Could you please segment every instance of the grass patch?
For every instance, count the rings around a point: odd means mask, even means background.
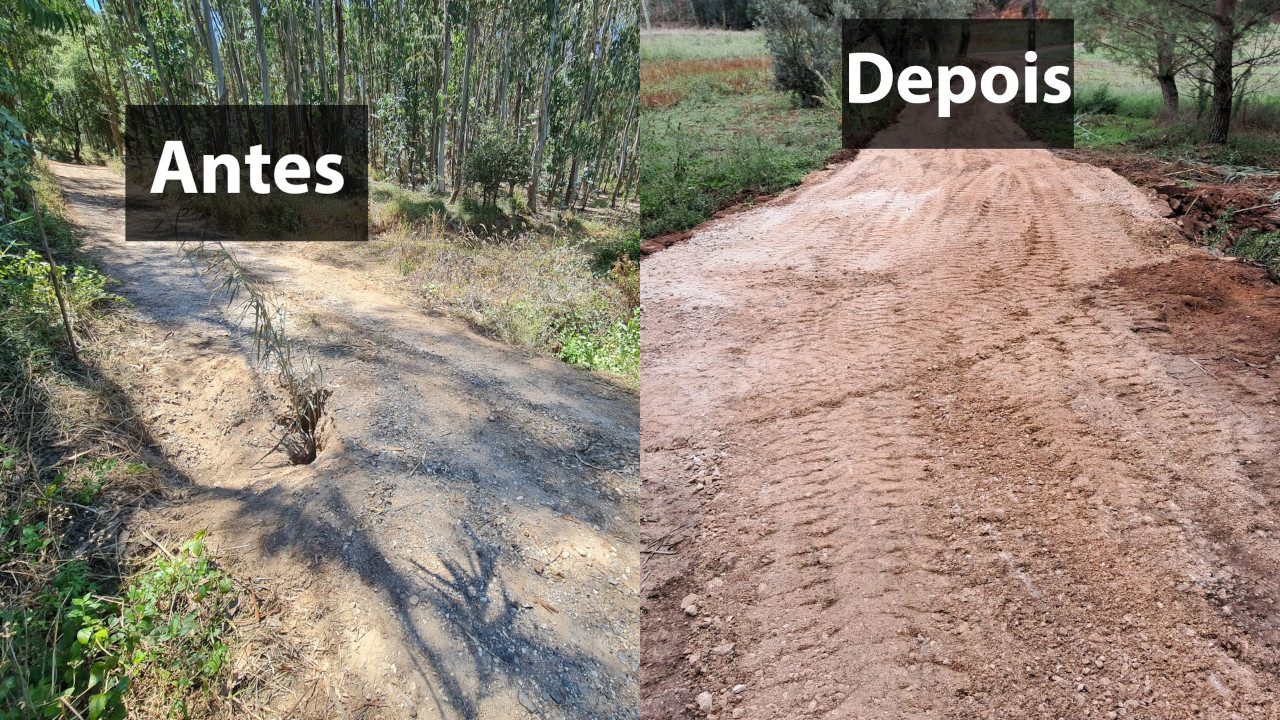
[[[819,167],[840,145],[838,118],[834,110],[797,108],[791,95],[771,90],[772,70],[761,32],[701,31],[665,31],[642,36],[641,54],[642,98],[644,104],[638,196],[640,207],[640,235],[647,238],[688,229],[710,218],[717,210],[754,195],[772,194],[798,183],[809,172]]]
[[[658,30],[641,34],[640,58],[643,64],[663,60],[714,60],[732,58],[768,57],[763,31],[729,31],[706,29],[683,29]]]
[[[1280,167],[1280,134],[1252,131],[1235,131],[1226,144],[1207,144],[1205,131],[1189,125],[1162,125],[1149,118],[1133,118],[1114,115],[1086,115],[1077,119],[1075,142],[1077,147],[1101,150],[1129,150],[1164,159],[1211,165],[1222,165],[1271,168]]]
[[[1273,281],[1280,282],[1280,231],[1265,233],[1258,233],[1246,230],[1231,245],[1227,252],[1231,254],[1263,265]]]

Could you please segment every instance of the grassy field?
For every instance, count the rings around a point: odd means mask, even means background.
[[[651,237],[687,229],[711,217],[718,209],[756,195],[775,193],[797,183],[840,147],[838,118],[834,110],[799,108],[790,96],[771,89],[772,67],[760,31],[665,30],[641,35],[641,80],[644,111],[639,190],[641,235]]]
[[[1119,63],[1100,51],[1088,52],[1078,44],[1075,55],[1075,87],[1077,102],[1105,88],[1120,101],[1117,114],[1130,117],[1153,118],[1161,108],[1161,93],[1155,81],[1130,67]],[[1256,111],[1261,113],[1264,108],[1280,106],[1280,66],[1259,67],[1249,86],[1257,91],[1246,99],[1245,117]],[[1178,82],[1183,111],[1195,112],[1196,88],[1190,80],[1181,77]]]

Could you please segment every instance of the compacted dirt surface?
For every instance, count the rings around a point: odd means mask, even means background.
[[[1280,290],[1258,269],[1187,247],[1154,191],[1136,188],[1112,172],[1036,150],[888,150],[871,148],[759,208],[729,216],[643,262],[642,487],[642,718],[1275,718],[1280,696]]]
[[[275,628],[303,660],[280,668],[257,698],[240,698],[247,717],[400,718],[634,718],[637,701],[639,561],[635,524],[638,483],[639,418],[635,394],[593,375],[480,337],[459,323],[425,313],[407,299],[336,262],[325,265],[299,256],[292,245],[228,244],[259,282],[271,284],[289,312],[288,332],[316,357],[331,390],[323,446],[315,463],[295,467],[275,446],[283,431],[277,419],[286,410],[274,383],[254,365],[251,326],[198,276],[199,266],[174,245],[124,242],[123,181],[102,169],[54,164],[88,248],[133,306],[136,329],[111,355],[110,375],[129,395],[154,436],[173,488],[166,500],[143,512],[127,543],[156,538],[173,546],[203,527],[220,558],[249,575],[267,605],[240,616]]]

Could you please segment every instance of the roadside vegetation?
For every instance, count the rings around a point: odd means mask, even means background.
[[[805,107],[793,95],[773,88],[773,65],[760,31],[682,30],[671,29],[645,34],[641,40],[641,103],[643,107],[639,191],[641,234],[647,238],[686,230],[706,220],[721,208],[762,195],[773,194],[798,183],[807,173],[819,167],[840,145],[836,110]]]
[[[1167,160],[1183,159],[1206,164],[1280,168],[1280,63],[1260,69],[1256,85],[1259,91],[1247,95],[1240,108],[1236,128],[1225,143],[1208,143],[1204,128],[1197,125],[1196,109],[1200,100],[1173,117],[1161,115],[1163,108],[1161,93],[1154,80],[1100,51],[1091,52],[1078,45],[1076,56],[1076,147],[1119,152],[1137,152]]]
[[[1170,79],[1177,97],[1192,99],[1174,110],[1169,105],[1168,86],[1162,90],[1155,78],[1103,49],[1093,52],[1077,47],[1076,154],[1093,163],[1110,167],[1136,184],[1152,188],[1169,203],[1176,221],[1188,239],[1215,253],[1231,255],[1264,268],[1272,279],[1280,283],[1280,64],[1259,66],[1237,105],[1233,129],[1225,142],[1210,143],[1203,115],[1211,100],[1206,88],[1193,78],[1178,75]]]
[[[423,299],[431,308],[464,320],[486,335],[561,358],[564,362],[618,376],[630,386],[639,381],[639,272],[637,241],[631,214],[602,208],[531,215],[520,212],[522,197],[499,193],[492,207],[465,198],[453,204],[444,196],[379,182],[371,188],[371,240],[362,244],[323,244],[312,250],[324,257],[382,265],[393,271],[406,288]]]
[[[237,647],[233,618],[241,587],[210,555],[199,534],[174,552],[157,546],[139,557],[126,558],[126,520],[139,501],[161,491],[160,473],[139,454],[147,436],[118,387],[98,369],[109,351],[97,338],[110,332],[121,300],[110,292],[111,280],[97,272],[82,254],[64,216],[65,208],[58,186],[38,161],[8,175],[11,219],[0,228],[0,718],[124,718],[131,709],[148,708],[152,716],[211,716],[229,708],[216,690],[227,677],[227,660]],[[58,266],[56,273],[78,345],[79,361],[73,354],[40,240],[41,224]],[[35,217],[28,192],[33,186],[43,213]]]

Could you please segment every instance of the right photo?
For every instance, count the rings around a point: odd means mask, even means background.
[[[1276,718],[1280,707],[1280,0],[1155,0],[844,2],[813,0],[647,0],[641,10],[638,178],[641,299],[641,718]]]

